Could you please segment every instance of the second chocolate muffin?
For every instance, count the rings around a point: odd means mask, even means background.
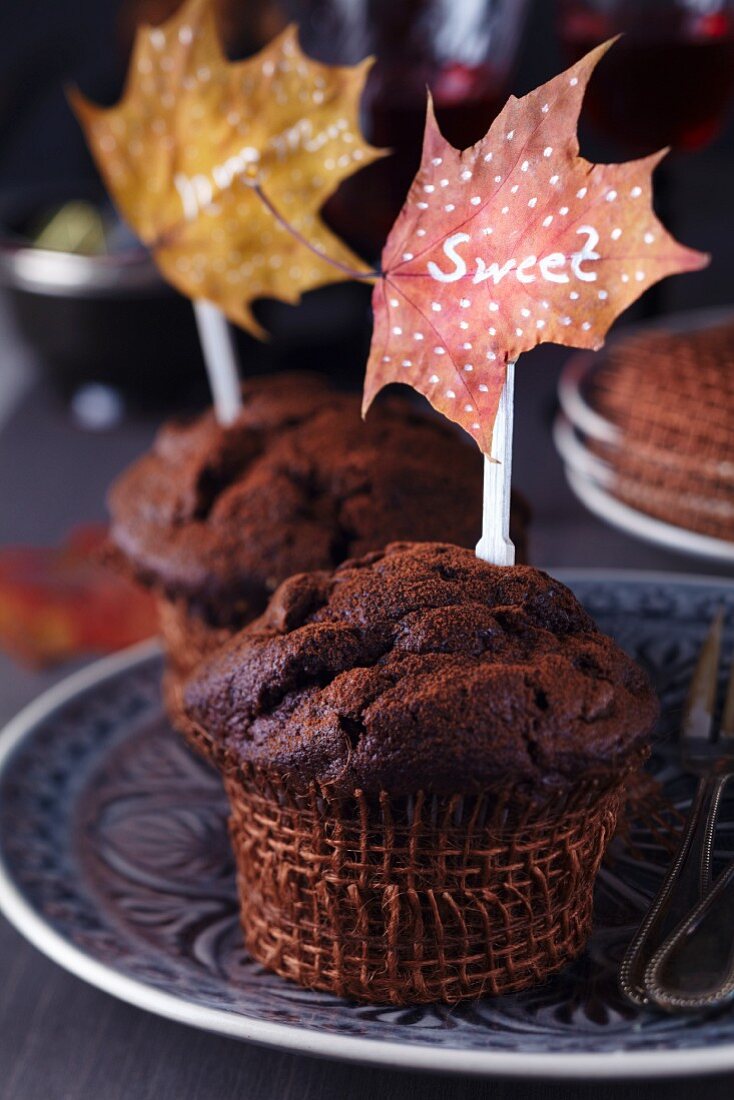
[[[161,625],[171,671],[184,676],[205,655],[262,612],[273,590],[288,576],[302,571],[328,568],[399,539],[429,541],[440,537],[470,548],[477,542],[481,512],[482,462],[475,448],[444,423],[399,396],[383,400],[362,422],[358,396],[335,392],[319,375],[287,374],[247,381],[243,388],[243,410],[236,424],[222,429],[210,412],[190,423],[164,425],[150,450],[118,479],[109,496],[112,553],[125,570],[158,594]],[[513,529],[519,560],[524,560],[525,505],[514,500]]]

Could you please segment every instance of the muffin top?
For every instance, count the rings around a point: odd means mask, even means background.
[[[314,781],[338,794],[362,791],[462,793],[510,782],[569,788],[584,774],[609,779],[641,749],[656,720],[658,704],[645,674],[601,631],[566,587],[539,570],[524,566],[497,567],[478,560],[472,552],[453,545],[404,543],[344,564],[335,570],[293,576],[276,591],[265,613],[198,668],[183,690],[186,718],[209,739],[214,754],[227,768],[247,763],[274,773],[297,789]]]
[[[477,450],[450,427],[399,396],[385,399],[362,422],[358,396],[335,392],[316,374],[283,374],[244,383],[242,415],[232,427],[221,428],[210,412],[191,423],[166,425],[159,433],[152,448],[117,480],[109,496],[112,551],[137,578],[173,598],[184,597],[194,610],[215,626],[241,625],[262,612],[276,585],[295,572],[329,568],[400,539],[431,540],[442,537],[470,547],[479,538],[482,464]]]

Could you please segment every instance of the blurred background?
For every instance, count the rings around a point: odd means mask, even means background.
[[[75,85],[94,100],[110,105],[119,98],[137,24],[162,22],[176,10],[176,0],[27,0],[0,6],[0,470],[0,645],[19,653],[36,608],[40,642],[56,639],[46,613],[60,590],[77,607],[76,570],[96,536],[70,530],[105,519],[104,497],[111,478],[148,446],[158,422],[172,414],[210,403],[191,306],[170,289],[109,204],[64,91]],[[446,137],[462,148],[482,137],[509,94],[522,95],[608,37],[623,35],[592,78],[582,118],[581,151],[592,161],[630,159],[669,145],[672,150],[654,177],[658,213],[679,239],[714,256],[708,270],[654,286],[615,326],[615,331],[682,311],[729,307],[734,299],[733,183],[734,0],[216,0],[223,38],[231,58],[247,57],[295,20],[306,52],[326,61],[353,63],[372,53],[377,57],[363,100],[363,127],[370,141],[395,152],[346,181],[326,207],[325,217],[365,258],[376,261],[418,164],[427,85]],[[530,560],[539,565],[626,565],[659,569],[732,571],[734,541],[718,547],[719,557],[687,555],[674,539],[654,548],[588,514],[568,486],[563,467],[597,462],[566,429],[571,453],[561,460],[552,442],[559,380],[570,351],[546,345],[523,358],[517,373],[514,482],[531,504]],[[360,386],[372,330],[368,287],[343,284],[309,293],[298,307],[262,300],[255,309],[273,338],[264,344],[237,332],[242,373],[311,368],[327,372],[343,386]],[[8,677],[7,713],[37,683]],[[95,619],[77,615],[77,629]]]
[[[651,292],[636,313],[651,316],[696,302],[725,303],[731,299],[731,263],[732,95],[734,91],[734,4],[728,0],[375,0],[217,0],[223,38],[233,59],[255,52],[288,22],[297,21],[305,50],[326,61],[352,63],[373,52],[378,58],[364,98],[364,129],[373,143],[395,149],[394,155],[347,180],[327,208],[326,217],[366,258],[376,259],[415,170],[419,155],[426,85],[430,86],[445,135],[461,148],[482,136],[510,92],[521,95],[610,35],[624,34],[593,77],[583,119],[582,149],[590,159],[624,159],[670,145],[673,152],[655,176],[659,214],[686,244],[715,252],[711,269],[695,279],[674,280]],[[73,5],[29,0],[21,7],[5,4],[0,12],[0,272],[6,312],[46,374],[83,422],[103,427],[129,408],[166,409],[207,400],[191,312],[166,286],[110,208],[64,93],[73,84],[97,101],[110,104],[119,96],[137,23],[160,23],[177,8],[176,0],[79,0]],[[267,346],[239,334],[243,369],[251,372],[297,366],[315,366],[335,372],[349,384],[359,384],[369,333],[369,306],[366,288],[342,286],[308,295],[304,308],[263,301],[257,309],[275,339]]]

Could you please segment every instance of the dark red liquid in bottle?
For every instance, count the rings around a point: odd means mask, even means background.
[[[426,96],[407,97],[396,87],[378,84],[372,95],[368,88],[365,133],[374,145],[393,150],[390,156],[367,167],[355,178],[345,181],[327,207],[327,219],[353,248],[365,255],[377,257],[400,210],[420,163],[426,108]],[[457,148],[466,148],[484,136],[506,98],[501,90],[493,86],[490,72],[483,71],[442,74],[440,79],[432,82],[437,121],[444,136]],[[456,99],[442,91],[442,83],[456,89]]]
[[[598,44],[622,30],[624,34],[603,59],[591,80],[585,102],[589,117],[600,130],[635,152],[648,152],[669,145],[681,150],[694,150],[710,143],[720,128],[734,88],[734,17],[723,11],[707,16],[695,16],[671,4],[610,5],[604,14],[591,10],[594,6],[570,1],[561,7],[560,35],[572,60],[576,60]]]
[[[353,248],[372,259],[377,259],[420,163],[426,108],[426,89],[430,87],[441,131],[454,146],[464,148],[482,138],[503,104],[528,0],[481,0],[463,7],[463,0],[372,0],[366,5],[337,3],[333,0],[291,0],[285,6],[291,18],[298,18],[303,46],[311,55],[332,63],[352,63],[371,53],[376,59],[363,97],[363,131],[371,143],[392,153],[345,182],[324,210],[325,218]]]

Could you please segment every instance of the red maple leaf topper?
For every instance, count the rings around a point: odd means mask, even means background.
[[[543,341],[597,350],[614,319],[651,285],[669,274],[703,268],[709,257],[677,244],[652,212],[651,173],[665,152],[624,164],[593,165],[578,155],[577,123],[586,84],[611,42],[597,47],[575,65],[520,100],[512,96],[482,141],[460,153],[441,136],[429,101],[421,166],[381,256],[384,277],[376,284],[373,299],[375,325],[364,391],[365,412],[382,386],[396,381],[413,386],[439,411],[468,431],[486,454],[490,453],[493,429],[508,362]]]

